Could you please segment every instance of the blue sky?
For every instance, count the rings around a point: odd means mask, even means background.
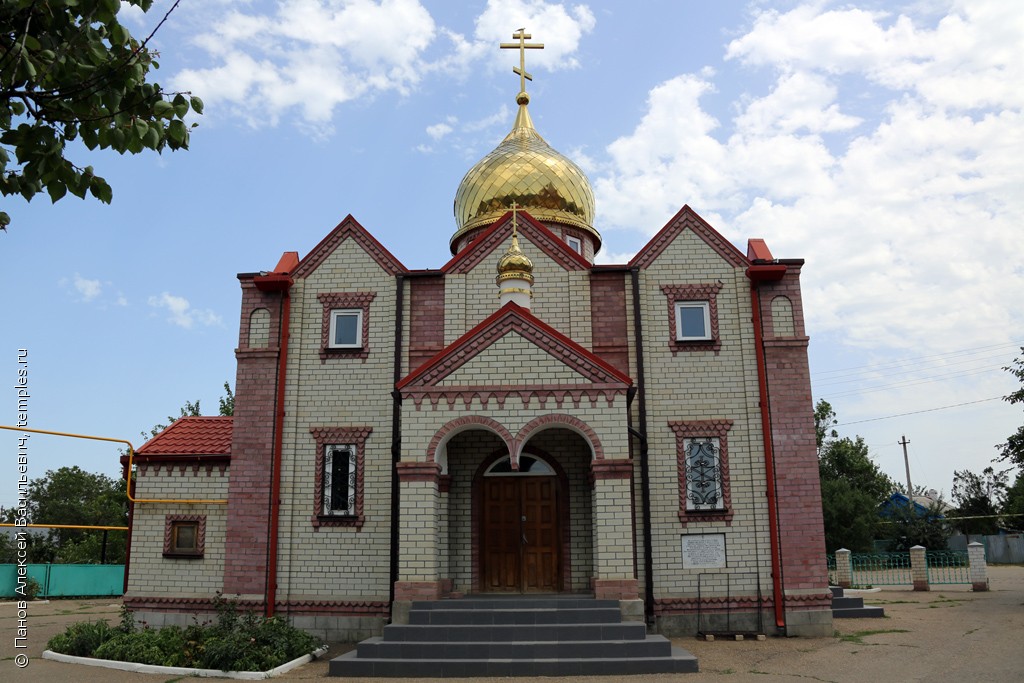
[[[31,427],[133,439],[192,399],[214,415],[224,380],[234,383],[240,293],[235,274],[273,268],[283,250],[305,253],[350,212],[409,268],[435,268],[447,261],[455,189],[467,169],[497,144],[511,126],[519,78],[510,72],[518,55],[496,47],[522,25],[547,49],[528,53],[532,119],[548,142],[583,165],[594,185],[604,262],[626,261],[684,204],[689,204],[742,250],[748,237],[764,237],[778,258],[801,258],[814,396],[832,402],[846,435],[863,434],[884,472],[904,481],[901,435],[908,437],[913,481],[949,493],[954,469],[983,470],[1024,416],[999,398],[1016,388],[1007,366],[1024,346],[1024,272],[1019,248],[1024,200],[1024,13],[1003,0],[950,2],[554,2],[502,0],[451,3],[438,0],[241,2],[184,0],[155,38],[161,66],[152,79],[171,89],[191,90],[207,103],[188,152],[126,157],[71,148],[72,159],[95,167],[115,188],[112,206],[69,197],[52,206],[46,197],[2,200],[14,223],[0,238],[8,285],[0,345],[0,371],[13,388],[19,349],[28,349]],[[30,477],[66,464],[117,475],[117,450],[108,445],[33,436]],[[138,36],[150,32],[172,3],[158,0],[147,16],[127,7],[123,22]],[[0,406],[0,424],[15,421],[16,392],[10,387]],[[0,504],[16,500],[14,476],[0,475]],[[13,463],[14,440],[3,433],[5,459]]]

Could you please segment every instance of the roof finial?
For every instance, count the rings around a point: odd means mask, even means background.
[[[524,105],[529,103],[529,97],[526,91],[525,81],[528,80],[532,81],[532,75],[527,72],[525,68],[525,49],[544,49],[543,43],[526,43],[525,41],[532,38],[531,34],[525,33],[525,28],[520,28],[514,33],[512,37],[520,42],[516,43],[500,43],[500,48],[505,49],[518,49],[520,52],[520,67],[513,67],[513,72],[520,76],[520,91],[516,98],[517,104]]]
[[[517,202],[513,201],[512,204],[512,236],[514,240],[517,236]]]

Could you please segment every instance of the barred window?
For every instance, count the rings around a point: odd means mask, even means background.
[[[719,439],[715,437],[684,438],[686,466],[686,510],[720,510],[725,508],[722,492],[721,452]]]
[[[356,448],[354,445],[325,445],[322,482],[323,490],[323,515],[335,515],[350,516],[356,514],[357,466]]]

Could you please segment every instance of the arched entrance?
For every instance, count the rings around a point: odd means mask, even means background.
[[[480,474],[477,489],[480,495],[479,546],[481,589],[488,592],[556,592],[562,589],[561,551],[562,537],[560,503],[564,505],[561,482],[553,466],[538,455],[523,454],[518,458],[519,470],[513,470],[509,456],[498,458]]]

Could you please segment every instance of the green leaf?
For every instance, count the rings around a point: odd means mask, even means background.
[[[173,144],[172,143],[172,148],[177,147],[183,144],[187,134],[187,130],[185,124],[179,120],[172,120],[167,128],[167,134]]]
[[[14,115],[19,116],[23,115],[26,111],[26,107],[24,103],[20,101],[10,101],[10,108]]]
[[[112,200],[112,190],[103,178],[96,176],[92,177],[89,189],[91,194],[102,202],[109,204]]]
[[[92,150],[96,148],[99,143],[99,136],[97,130],[91,127],[84,127],[79,130],[83,142],[87,147],[88,149]]]
[[[173,118],[176,112],[174,106],[170,103],[162,99],[160,99],[154,103],[153,112],[154,116],[158,118],[166,118],[168,119]]]
[[[203,101],[197,96],[192,96],[190,99],[192,109],[198,114],[203,114],[204,105]]]
[[[161,139],[159,131],[154,127],[150,127],[143,139],[144,146],[150,149],[156,149],[158,146]]]
[[[0,229],[5,229],[10,223],[10,216],[6,212],[0,211]]]
[[[188,101],[186,99],[183,95],[179,93],[173,98],[173,108],[178,118],[182,118],[187,114],[189,107]]]
[[[136,137],[140,139],[144,138],[148,130],[148,124],[144,120],[140,119],[136,119],[133,125],[134,132]]]
[[[64,197],[67,192],[67,186],[62,182],[56,181],[48,184],[47,186],[47,190],[50,196],[52,203],[56,203],[59,200]]]

